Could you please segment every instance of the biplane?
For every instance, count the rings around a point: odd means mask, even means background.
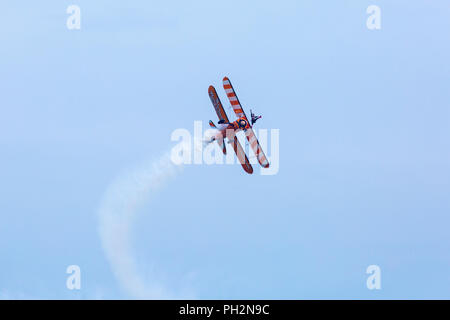
[[[262,116],[256,116],[251,111],[251,122],[248,120],[230,81],[226,76],[223,80],[223,86],[234,112],[236,113],[237,120],[230,122],[214,87],[210,86],[208,90],[209,96],[219,119],[217,126],[211,121],[209,121],[209,125],[216,130],[214,134],[209,142],[217,141],[224,154],[226,154],[226,149],[225,138],[228,138],[228,143],[232,145],[237,157],[243,168],[247,173],[252,174],[253,172],[253,168],[249,161],[247,156],[237,138],[236,133],[240,131],[243,131],[258,161],[262,167],[267,168],[269,167],[269,163],[262,149],[252,128],[253,124]]]

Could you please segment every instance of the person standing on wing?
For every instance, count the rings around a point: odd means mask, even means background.
[[[263,117],[261,116],[257,116],[253,113],[251,109],[250,108],[251,116],[251,121],[252,125],[259,119]]]

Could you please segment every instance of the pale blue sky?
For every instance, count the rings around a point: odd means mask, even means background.
[[[118,283],[104,254],[98,231],[98,208],[106,187],[121,171],[147,159],[157,158],[173,144],[169,136],[175,128],[193,129],[193,120],[217,120],[206,90],[213,83],[226,103],[220,80],[229,75],[246,110],[250,108],[264,115],[258,124],[259,128],[280,128],[280,173],[274,176],[246,175],[239,166],[189,166],[144,208],[134,229],[133,249],[142,269],[152,268],[160,280],[174,292],[187,283],[198,298],[388,298],[450,298],[450,125],[450,6],[447,0],[281,1],[48,1],[3,1],[0,7],[0,282],[0,298],[133,298]],[[78,264],[82,272],[82,290],[76,293],[65,288],[67,265]],[[373,263],[382,269],[382,291],[367,290],[365,269]],[[381,30],[373,31],[366,29],[366,8],[373,3],[381,6]],[[72,3],[81,7],[81,30],[66,29],[66,7]]]

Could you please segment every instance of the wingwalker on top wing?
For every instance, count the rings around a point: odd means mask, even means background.
[[[226,154],[225,138],[228,138],[228,143],[232,144],[234,150],[243,168],[247,173],[251,174],[253,173],[253,169],[243,149],[236,136],[236,133],[240,131],[244,131],[246,137],[261,166],[265,168],[269,168],[269,163],[260,145],[252,128],[253,124],[262,116],[255,116],[251,111],[251,124],[246,116],[234,90],[229,79],[226,76],[223,80],[223,86],[233,109],[238,119],[234,122],[230,122],[225,112],[220,100],[214,87],[210,86],[208,90],[209,96],[219,119],[217,127],[212,121],[209,121],[209,125],[216,130],[211,138],[210,142],[216,141],[222,149],[223,153]]]

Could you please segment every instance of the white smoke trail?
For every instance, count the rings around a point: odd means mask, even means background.
[[[138,299],[176,299],[180,296],[169,291],[163,284],[158,282],[153,274],[143,276],[138,269],[138,264],[133,254],[131,236],[138,209],[144,205],[158,190],[182,172],[183,166],[174,164],[171,160],[171,155],[168,151],[159,160],[143,164],[119,176],[108,187],[101,202],[99,213],[100,226],[99,230],[103,248],[115,276],[124,290],[131,296]],[[194,142],[195,149],[199,145]]]

